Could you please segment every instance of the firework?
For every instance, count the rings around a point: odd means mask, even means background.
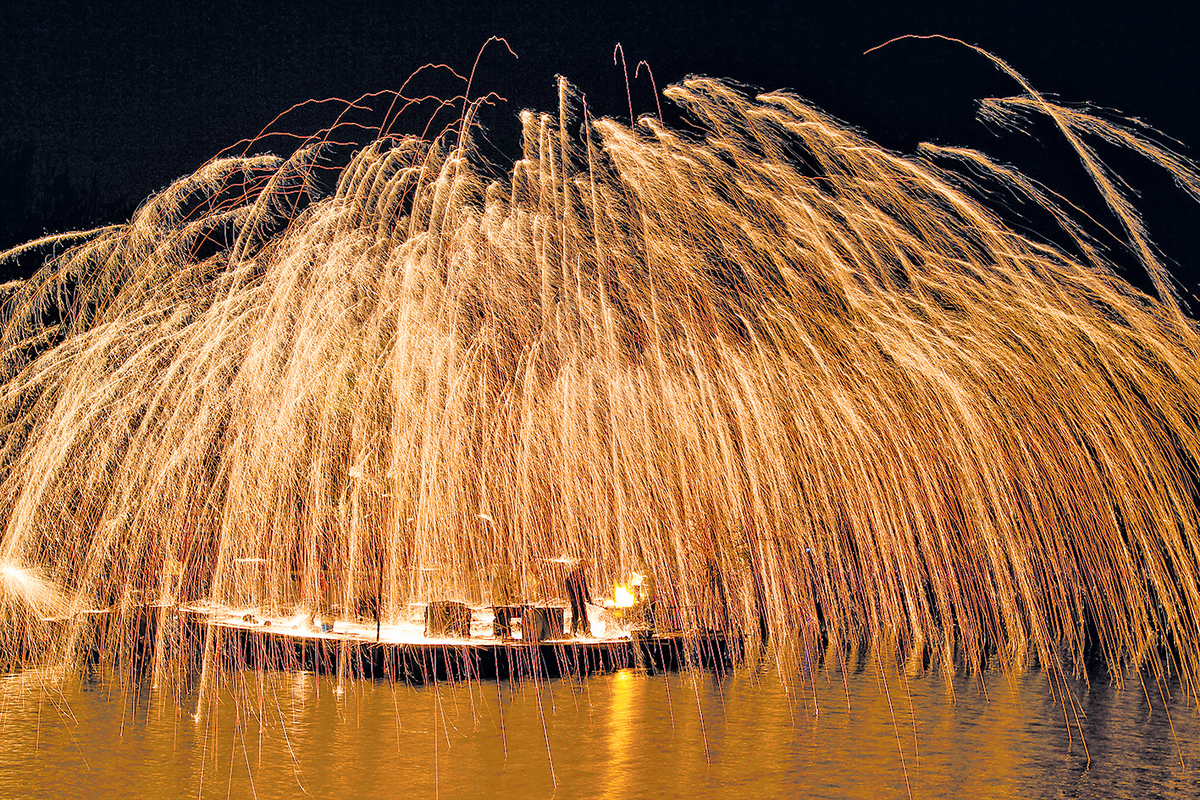
[[[455,132],[429,139],[384,137],[357,152],[325,196],[313,178],[319,144],[288,158],[219,158],[147,202],[128,224],[99,230],[5,293],[0,351],[0,517],[3,521],[0,648],[15,662],[83,659],[90,610],[107,609],[114,621],[197,601],[288,617],[330,606],[345,616],[369,601],[388,624],[429,599],[493,603],[497,586],[526,599],[560,594],[553,561],[584,558],[597,585],[617,585],[635,571],[655,577],[660,606],[682,631],[721,630],[764,643],[785,668],[792,652],[863,645],[943,666],[1069,669],[1094,654],[1119,673],[1132,666],[1176,672],[1193,698],[1200,673],[1197,495],[1197,326],[1181,313],[1137,217],[1082,141],[1095,134],[1142,152],[1196,192],[1194,168],[1133,129],[1029,96],[987,104],[988,114],[1048,113],[1078,148],[1144,261],[1158,294],[1150,298],[1122,282],[1080,225],[1033,182],[973,151],[930,148],[911,158],[889,152],[787,93],[747,97],[723,82],[693,78],[664,92],[702,131],[685,135],[648,116],[631,127],[582,112],[565,82],[558,116],[523,112],[524,153],[504,181],[492,180],[474,151],[469,113]],[[1050,212],[1067,233],[1068,249],[1021,234],[977,200],[972,186],[943,164],[965,162]],[[146,626],[109,625],[118,642],[105,651],[120,667],[136,657]]]

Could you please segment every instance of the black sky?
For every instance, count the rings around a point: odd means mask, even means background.
[[[0,250],[44,233],[125,219],[140,200],[239,140],[254,135],[278,113],[303,100],[333,96],[350,99],[371,91],[397,88],[421,64],[444,61],[465,74],[488,36],[505,36],[519,59],[494,46],[482,57],[473,93],[495,91],[508,102],[484,116],[498,158],[518,156],[516,113],[523,108],[555,110],[555,75],[564,74],[586,94],[592,113],[628,117],[624,78],[612,63],[614,44],[622,43],[630,69],[645,58],[661,86],[693,73],[730,78],[766,89],[789,88],[891,148],[909,152],[921,140],[975,146],[1027,169],[1091,210],[1088,186],[1069,149],[986,128],[973,120],[977,99],[1020,91],[980,56],[943,41],[905,41],[864,56],[863,51],[901,34],[940,33],[980,45],[1006,60],[1040,90],[1071,101],[1088,101],[1139,117],[1196,149],[1200,145],[1193,21],[1185,3],[1128,3],[1119,17],[1092,3],[976,4],[913,7],[897,3],[736,2],[704,5],[670,4],[467,3],[443,1],[426,3],[257,3],[245,6],[208,2],[124,6],[115,12],[109,3],[46,2],[7,12],[0,65]],[[1190,249],[1200,216],[1183,194],[1152,170],[1117,155],[1114,167],[1130,170],[1150,227],[1189,293],[1195,289],[1200,262]],[[327,107],[291,117],[284,127],[305,134],[330,122],[334,112]],[[648,81],[633,83],[634,114],[655,110]],[[451,94],[462,88],[430,74],[420,88]],[[0,263],[0,280],[18,267]]]

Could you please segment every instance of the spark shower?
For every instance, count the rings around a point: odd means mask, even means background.
[[[1196,197],[1200,182],[1192,165],[1132,127],[1047,101],[1035,93],[983,104],[995,120],[1045,114],[1078,152],[1156,288],[1151,297],[1124,283],[1072,211],[1034,181],[976,151],[925,146],[913,157],[893,154],[786,92],[750,97],[720,80],[689,79],[664,91],[698,126],[683,133],[648,115],[632,126],[592,116],[563,82],[558,115],[522,113],[524,155],[498,180],[477,153],[469,104],[457,127],[437,137],[379,136],[349,159],[329,192],[315,178],[326,145],[312,140],[290,157],[219,157],[146,202],[129,223],[92,231],[3,295],[0,473],[0,648],[9,664],[79,663],[90,609],[132,621],[155,603],[202,600],[292,614],[330,595],[345,613],[377,601],[385,621],[432,597],[488,602],[499,578],[525,597],[548,592],[544,563],[558,556],[586,557],[598,584],[635,570],[656,574],[662,603],[677,607],[683,627],[744,633],[786,667],[796,653],[868,643],[891,660],[918,654],[944,669],[1038,665],[1061,674],[1094,653],[1119,673],[1133,666],[1176,676],[1194,699],[1200,674],[1200,533],[1197,520],[1200,391],[1197,324],[1182,314],[1139,218],[1087,142],[1098,138],[1141,152]],[[1061,225],[1063,247],[1020,232],[984,203],[965,171],[1021,196]],[[106,656],[122,667],[143,644],[132,623]]]

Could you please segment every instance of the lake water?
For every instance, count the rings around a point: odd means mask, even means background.
[[[198,718],[154,697],[124,697],[110,686],[71,680],[64,689],[35,671],[0,678],[0,798],[256,797],[383,798],[537,798],[896,797],[1045,798],[1070,797],[1200,797],[1200,717],[1193,707],[1135,679],[1120,690],[1104,678],[1070,686],[1075,700],[1063,707],[1043,674],[989,674],[946,682],[938,675],[886,678],[870,666],[857,673],[822,672],[787,692],[776,677],[741,668],[723,677],[701,672],[651,676],[627,671],[576,681],[458,683],[420,687],[335,679],[306,673],[233,675],[218,694],[215,708]]]

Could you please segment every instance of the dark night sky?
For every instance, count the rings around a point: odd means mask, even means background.
[[[586,94],[591,112],[627,117],[624,78],[612,64],[613,46],[622,42],[630,68],[647,59],[660,86],[693,73],[725,77],[768,89],[789,88],[887,146],[909,152],[919,140],[974,146],[1024,168],[1089,209],[1097,208],[1075,158],[1060,143],[994,131],[974,121],[976,99],[1020,91],[978,55],[943,41],[902,42],[866,56],[863,51],[901,34],[941,33],[978,44],[1008,61],[1038,89],[1071,101],[1090,101],[1143,119],[1169,135],[1200,148],[1200,115],[1192,17],[1179,2],[1127,4],[1123,16],[1105,14],[1093,3],[960,4],[942,9],[867,3],[744,2],[688,8],[685,4],[422,3],[260,3],[242,7],[212,2],[130,5],[114,14],[107,3],[50,1],[7,13],[0,63],[0,250],[44,233],[126,219],[139,201],[244,137],[253,136],[277,114],[302,100],[333,96],[350,99],[370,91],[398,88],[413,70],[428,62],[445,62],[465,74],[488,36],[505,36],[519,59],[494,46],[482,58],[473,93],[495,90],[508,102],[484,116],[497,160],[518,155],[516,113],[522,108],[555,110],[555,74],[564,74]],[[1200,262],[1190,250],[1191,232],[1200,227],[1200,212],[1164,178],[1133,160],[1114,156],[1113,165],[1129,174],[1155,239],[1178,264],[1177,274],[1189,294],[1200,276]],[[291,117],[285,128],[308,134],[333,119],[329,108]],[[633,83],[634,113],[655,110],[648,82]],[[431,74],[419,88],[452,95],[462,87]],[[0,264],[0,280],[17,267]]]

